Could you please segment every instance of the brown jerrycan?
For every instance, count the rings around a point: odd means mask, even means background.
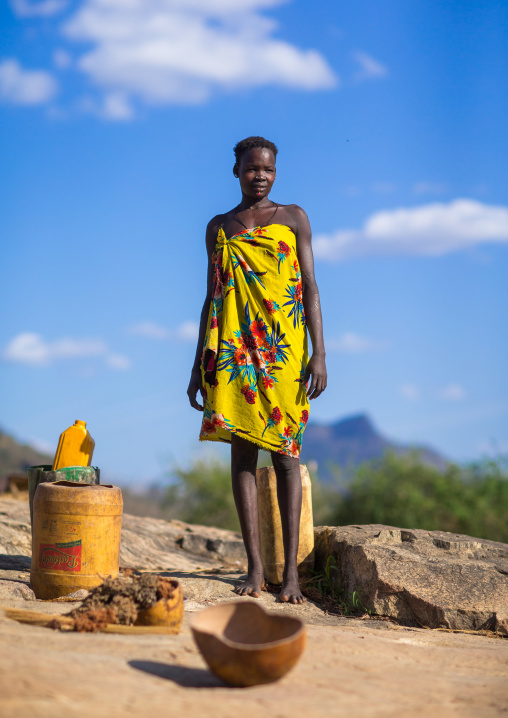
[[[277,487],[275,471],[273,466],[257,469],[256,479],[258,504],[258,519],[261,556],[264,568],[265,577],[271,584],[282,584],[284,561],[284,553],[281,520],[277,497]],[[298,571],[300,575],[309,575],[314,568],[315,557],[314,550],[314,534],[310,477],[306,465],[300,465],[300,472],[302,484],[302,506],[300,524],[298,558]]]
[[[36,489],[33,506],[32,561],[30,582],[37,598],[48,600],[69,594],[81,589],[88,590],[100,584],[106,576],[117,577],[119,573],[119,558],[122,510],[123,506],[121,489],[110,485],[87,485],[64,481],[41,483]]]

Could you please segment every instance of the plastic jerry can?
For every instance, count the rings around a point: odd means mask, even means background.
[[[90,466],[91,464],[95,443],[87,429],[85,421],[77,420],[73,424],[60,435],[58,446],[55,455],[52,470],[56,470],[71,466]]]
[[[258,520],[261,557],[263,564],[265,577],[270,583],[278,585],[282,583],[284,564],[284,553],[281,518],[277,497],[277,488],[276,475],[273,466],[257,469],[256,479],[258,504]],[[315,559],[314,546],[314,534],[310,477],[306,465],[300,465],[300,472],[302,484],[302,504],[299,534],[299,545],[297,558],[299,575],[309,574],[314,568]]]
[[[81,589],[88,590],[100,584],[106,576],[117,577],[119,573],[119,558],[123,501],[120,488],[109,485],[88,485],[62,481],[39,484],[35,494],[33,508],[32,557],[30,584],[37,598],[47,600],[67,595]]]

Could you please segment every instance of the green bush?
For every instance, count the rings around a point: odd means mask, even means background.
[[[508,543],[508,474],[505,459],[486,460],[462,467],[452,464],[443,472],[421,462],[418,455],[400,456],[389,452],[383,459],[362,465],[356,472],[345,496],[337,497],[329,515],[329,525],[381,523],[398,527],[449,531]]]
[[[214,526],[238,531],[240,529],[231,486],[231,472],[228,464],[216,458],[202,458],[194,461],[188,469],[177,467],[171,471],[175,481],[165,491],[162,501],[162,505],[168,517],[175,518],[186,522]]]

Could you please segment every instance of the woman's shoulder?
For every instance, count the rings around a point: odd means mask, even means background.
[[[308,218],[306,213],[300,205],[292,204],[278,204],[278,207],[283,211],[279,217],[284,220],[283,223],[290,227],[297,234],[299,229],[302,227],[302,223],[308,223]]]
[[[212,232],[217,233],[221,227],[222,227],[226,221],[228,216],[232,213],[233,210],[223,213],[215,215],[208,223],[207,228],[207,232],[211,231]]]

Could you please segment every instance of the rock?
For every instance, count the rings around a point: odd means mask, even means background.
[[[438,531],[408,530],[380,525],[324,527],[315,528],[316,556],[316,567],[323,571],[328,556],[334,556],[338,568],[337,581],[350,597],[354,591],[359,592],[362,603],[375,614],[390,617],[405,625],[466,630],[490,630],[508,636],[508,545],[487,540]]]
[[[0,579],[0,600],[20,599],[28,601],[32,601],[36,600],[34,591],[24,582],[17,580],[6,580]]]
[[[122,531],[120,561],[122,565],[153,570],[181,569],[188,570],[226,565],[237,566],[246,564],[246,555],[241,536],[235,532],[209,527],[188,524],[178,521],[166,521],[161,519],[145,518],[124,514],[122,520]]]
[[[176,569],[189,570],[227,565],[238,568],[246,563],[246,554],[240,534],[235,532],[211,527],[187,524],[183,522],[140,517],[124,514],[122,518],[122,531],[120,557],[120,565],[149,570],[161,570]],[[0,499],[0,569],[27,569],[27,557],[31,557],[31,536],[29,507],[27,502],[4,499]]]

